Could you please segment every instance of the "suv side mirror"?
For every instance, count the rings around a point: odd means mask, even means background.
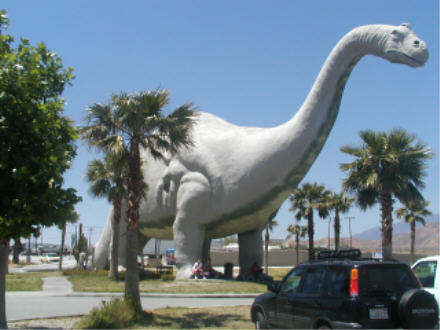
[[[280,286],[280,282],[278,281],[271,281],[267,286],[268,290],[275,293],[278,293]]]

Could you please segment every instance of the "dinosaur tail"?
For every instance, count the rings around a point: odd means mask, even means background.
[[[107,263],[110,247],[112,230],[111,226],[111,222],[113,215],[113,207],[111,207],[103,231],[99,240],[94,247],[94,263],[93,267],[96,269],[104,269]]]

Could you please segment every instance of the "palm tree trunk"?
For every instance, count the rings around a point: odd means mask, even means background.
[[[335,246],[335,250],[339,250],[340,242],[340,224],[339,211],[336,207],[335,211],[334,224]]]
[[[126,256],[126,264],[127,268],[125,276],[125,296],[133,306],[137,312],[142,311],[142,307],[140,298],[139,287],[139,273],[137,261],[138,249],[138,228],[128,225],[126,235],[127,235]]]
[[[61,271],[62,271],[63,258],[64,250],[65,240],[66,228],[66,224],[64,224],[62,231],[61,243],[60,254],[58,270]]]
[[[126,258],[127,268],[125,276],[125,296],[129,298],[134,308],[138,311],[142,311],[142,308],[139,291],[139,272],[137,263],[138,247],[138,235],[139,213],[140,202],[142,194],[143,183],[140,162],[139,143],[133,141],[130,149],[129,164],[128,197],[127,223]]]
[[[309,214],[308,215],[308,227],[309,247],[309,259],[310,261],[315,259],[314,246],[314,229],[313,214],[313,210],[310,210]]]
[[[265,273],[268,274],[269,274],[268,267],[268,249],[270,237],[269,234],[269,225],[266,225],[265,236],[265,243],[264,260],[264,265]]]
[[[120,228],[121,208],[121,201],[115,201],[113,204],[112,232],[111,244],[110,267],[109,274],[109,278],[113,280],[118,280],[118,265],[119,243]]]
[[[5,280],[7,272],[8,262],[8,245],[6,241],[0,241],[0,329],[7,329],[6,307],[5,292],[6,288],[6,284]]]
[[[393,202],[391,194],[385,193],[380,196],[380,200],[382,220],[382,252],[384,260],[392,259],[392,218]]]
[[[299,237],[299,233],[297,233],[295,238],[296,244],[296,265],[300,264],[299,263],[299,245],[300,241]]]
[[[412,265],[414,261],[415,247],[415,236],[416,228],[415,221],[412,221],[410,224],[411,233],[410,248],[410,265]]]

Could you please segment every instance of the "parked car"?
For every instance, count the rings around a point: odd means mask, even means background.
[[[429,292],[435,296],[438,305],[440,306],[440,271],[437,270],[440,264],[440,255],[422,258],[416,261],[412,266],[412,268],[416,275],[419,279],[425,290]]]
[[[436,328],[438,324],[438,305],[433,295],[423,289],[420,283],[408,265],[398,261],[361,258],[360,250],[329,251],[321,252],[316,261],[303,263],[293,269],[279,282],[274,282],[268,285],[270,291],[256,298],[251,308],[251,318],[257,328],[316,328],[320,329],[347,328]]]
[[[59,258],[58,254],[54,253],[46,253],[42,255],[41,261],[42,263],[46,263],[59,262]]]

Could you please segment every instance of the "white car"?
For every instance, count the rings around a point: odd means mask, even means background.
[[[41,259],[41,262],[44,263],[48,263],[57,262],[59,261],[59,257],[57,253],[45,253]]]
[[[439,269],[440,263],[440,256],[438,255],[436,256],[431,256],[419,259],[412,266],[413,270],[421,282],[425,290],[429,292],[435,296],[438,305],[440,306],[440,273]]]

